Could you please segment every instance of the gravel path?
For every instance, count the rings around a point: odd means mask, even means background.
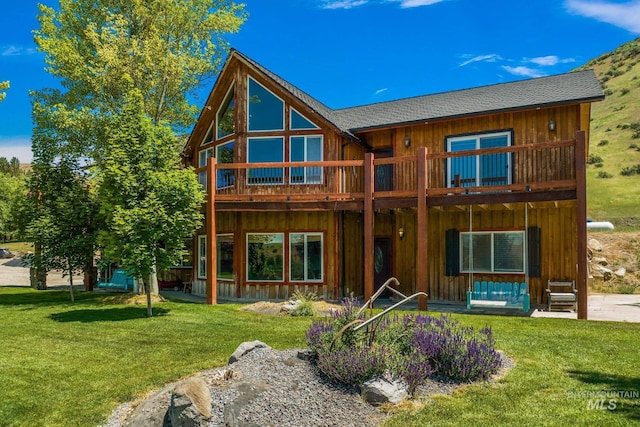
[[[356,390],[344,387],[338,387],[324,380],[314,365],[297,357],[300,349],[277,351],[272,349],[258,348],[245,355],[232,365],[207,371],[200,374],[210,387],[212,398],[212,415],[209,426],[296,426],[377,426],[387,417],[385,413],[364,402]],[[124,404],[115,410],[109,420],[100,427],[138,426],[163,426],[163,417],[169,405],[171,392],[178,383],[174,383],[151,395],[134,409],[131,403]],[[426,398],[432,394],[449,395],[461,385],[451,382],[430,380],[416,390],[418,395]],[[503,371],[511,367],[513,361],[503,356]]]

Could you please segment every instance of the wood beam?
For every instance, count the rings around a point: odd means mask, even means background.
[[[547,191],[517,192],[489,194],[474,194],[451,196],[430,196],[428,199],[429,206],[463,206],[483,204],[520,203],[527,202],[565,200],[576,200],[576,190],[549,190]]]
[[[215,212],[216,180],[217,176],[215,167],[216,163],[216,158],[212,157],[208,159],[207,170],[207,193],[208,197],[206,230],[207,234],[206,251],[206,304],[217,304],[216,250],[216,217]]]
[[[374,290],[374,217],[373,196],[375,175],[374,172],[374,154],[370,153],[365,153],[364,166],[364,231],[364,293],[365,302],[373,296]]]
[[[582,319],[587,320],[588,316],[587,259],[587,205],[586,182],[586,139],[584,131],[577,131],[576,136],[575,161],[576,181],[576,199],[577,210],[576,214],[577,228],[577,275],[576,286],[577,284],[578,319]]]
[[[426,147],[420,147],[418,150],[417,167],[418,193],[417,234],[416,273],[417,291],[428,293],[428,215],[427,198],[428,172],[427,151]],[[418,306],[419,310],[427,310],[428,306],[428,298],[420,296],[418,300]]]

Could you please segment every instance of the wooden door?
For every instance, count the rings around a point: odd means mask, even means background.
[[[391,276],[392,272],[391,264],[392,260],[391,255],[391,239],[388,237],[378,237],[374,239],[374,292],[378,290]],[[389,298],[390,294],[388,290],[385,290],[380,296],[380,298]]]

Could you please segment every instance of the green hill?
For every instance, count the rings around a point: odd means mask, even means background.
[[[580,69],[593,68],[602,84],[606,96],[604,101],[593,104],[589,155],[589,165],[587,169],[588,201],[588,213],[591,218],[611,221],[618,227],[623,226],[640,227],[640,38],[622,45],[614,50],[588,62]]]

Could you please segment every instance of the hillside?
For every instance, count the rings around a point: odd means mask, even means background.
[[[591,218],[611,221],[618,227],[623,226],[640,227],[640,38],[622,45],[613,51],[587,62],[581,69],[593,68],[601,82],[606,96],[604,101],[592,104],[592,117],[589,153],[590,157],[587,171],[588,191],[588,214]]]

